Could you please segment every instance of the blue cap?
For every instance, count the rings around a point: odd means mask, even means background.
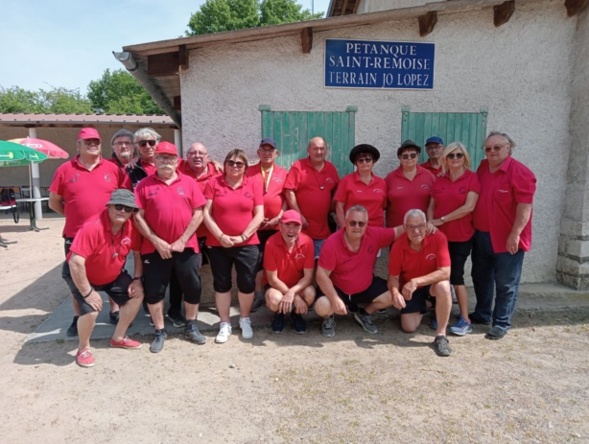
[[[263,138],[260,143],[259,146],[265,145],[269,145],[276,149],[276,144],[273,138],[267,137],[269,138]]]
[[[440,137],[436,136],[429,137],[426,141],[425,145],[427,145],[431,143],[441,144],[443,145],[444,143],[442,139]]]

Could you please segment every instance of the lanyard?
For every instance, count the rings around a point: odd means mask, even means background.
[[[265,172],[264,168],[260,165],[261,174],[263,178],[264,184],[264,193],[267,193],[268,191],[269,186],[274,167],[274,165],[273,165]]]

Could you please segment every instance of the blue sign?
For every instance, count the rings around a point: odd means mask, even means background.
[[[325,87],[408,89],[433,89],[434,79],[434,65],[435,43],[398,42],[355,40],[326,39],[325,48]]]

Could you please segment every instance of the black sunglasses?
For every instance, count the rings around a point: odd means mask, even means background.
[[[125,210],[124,211],[125,213],[129,213],[137,211],[137,209],[120,204],[115,204],[114,206],[117,211]]]
[[[363,228],[366,224],[366,222],[362,221],[351,220],[347,223],[351,226],[349,227],[354,227],[359,226],[357,227]]]
[[[245,163],[240,161],[227,160],[226,163],[229,167],[236,167],[240,169],[241,168],[245,166]]]
[[[460,153],[451,153],[447,155],[448,160],[449,159],[453,159],[455,158],[460,159],[464,157],[464,154],[459,152]]]
[[[410,159],[408,158],[415,159],[417,157],[417,153],[413,152],[414,153],[406,153],[401,155],[401,158],[405,160]]]
[[[150,147],[154,147],[156,145],[156,141],[154,140],[145,140],[137,142],[138,145],[143,148],[147,146],[148,143]]]

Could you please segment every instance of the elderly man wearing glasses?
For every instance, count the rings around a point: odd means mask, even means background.
[[[345,226],[329,237],[323,245],[319,258],[316,279],[322,294],[315,302],[315,312],[324,319],[322,326],[322,334],[326,337],[334,337],[336,324],[333,314],[346,315],[350,306],[363,306],[354,313],[355,319],[365,331],[371,334],[377,333],[377,328],[373,321],[373,314],[392,305],[392,298],[385,280],[372,274],[379,249],[389,245],[403,232],[403,227],[388,228],[368,226],[368,211],[362,205],[354,205],[347,210],[344,221]]]
[[[155,163],[155,151],[158,144],[161,139],[161,135],[151,128],[145,127],[146,128],[141,128],[134,133],[134,143],[139,153],[139,159],[135,162],[128,165],[127,172],[132,183],[133,190],[135,189],[140,180],[155,173],[157,169]]]
[[[475,230],[472,258],[472,277],[477,300],[475,311],[469,315],[471,322],[477,324],[493,324],[485,337],[491,340],[503,339],[510,327],[517,300],[525,252],[531,248],[532,234],[532,207],[536,186],[536,179],[532,171],[511,156],[516,143],[505,133],[491,132],[485,142],[485,151],[486,159],[482,161],[477,171],[481,189],[480,195],[473,214],[473,222]],[[494,308],[493,295],[495,289]]]
[[[80,307],[80,316],[78,321],[79,344],[75,362],[82,367],[92,367],[95,363],[95,359],[91,351],[89,342],[98,314],[102,308],[102,298],[98,291],[104,291],[121,307],[119,321],[109,342],[111,347],[130,349],[141,348],[141,343],[126,336],[126,331],[138,312],[143,298],[143,290],[141,281],[142,265],[139,256],[140,236],[134,231],[131,219],[137,210],[133,193],[124,189],[118,189],[113,192],[105,210],[98,215],[88,220],[77,233],[67,257],[69,267],[65,268],[64,278]],[[124,268],[126,258],[132,249],[136,258],[133,279]]]

